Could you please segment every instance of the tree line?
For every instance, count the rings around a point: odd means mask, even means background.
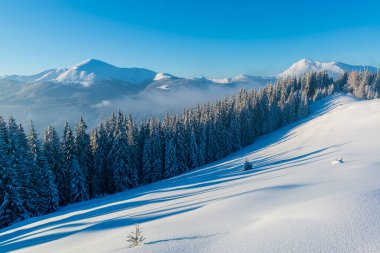
[[[166,114],[161,119],[151,118],[136,124],[132,116],[120,112],[113,114],[89,132],[82,117],[73,130],[67,122],[60,137],[53,126],[48,127],[43,133],[41,141],[32,122],[29,132],[25,133],[24,128],[11,117],[7,122],[0,116],[0,228],[5,227],[29,217],[42,215],[56,210],[61,206],[121,191],[175,176],[224,157],[250,144],[259,136],[268,133],[308,115],[310,103],[331,94],[337,90],[357,88],[357,83],[351,84],[352,74],[347,73],[335,82],[324,72],[320,73],[310,72],[299,78],[293,77],[279,80],[259,90],[241,90],[238,94],[230,96],[212,103],[208,103],[185,109],[180,114]],[[368,74],[372,77],[361,77],[355,80],[369,80],[364,90],[373,97],[372,90],[376,90],[379,96],[379,81],[378,74]],[[373,88],[366,88],[373,85],[374,79],[378,80]],[[358,76],[369,75],[360,72]]]

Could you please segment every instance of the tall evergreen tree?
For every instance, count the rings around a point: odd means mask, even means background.
[[[67,204],[70,203],[71,197],[71,185],[72,177],[71,179],[72,174],[71,171],[75,154],[74,140],[72,132],[68,122],[66,122],[64,126],[63,134],[61,142],[62,165],[64,174],[65,176],[65,182],[62,184],[65,186],[61,193],[62,200],[61,200],[63,204]]]
[[[89,195],[88,195],[86,178],[84,174],[83,175],[83,170],[81,169],[77,158],[75,154],[73,157],[71,171],[71,198],[70,198],[72,203],[82,201],[88,200],[89,199]]]
[[[87,195],[91,197],[92,195],[93,174],[92,159],[91,151],[90,146],[90,136],[86,133],[87,129],[87,126],[82,116],[75,129],[74,138],[74,142],[75,152],[78,164],[82,174],[85,178],[86,182],[84,191],[87,191]]]
[[[103,124],[100,124],[96,137],[96,142],[93,147],[94,151],[94,173],[93,188],[93,192],[94,196],[100,196],[106,193],[112,193],[111,189],[109,187],[111,183],[110,181],[113,176],[107,165],[108,150],[107,145],[108,145],[107,140],[107,135]]]
[[[31,124],[28,138],[30,151],[32,156],[33,167],[33,171],[35,179],[35,183],[38,201],[37,215],[43,214],[54,211],[58,208],[59,204],[59,197],[57,187],[55,183],[55,178],[53,173],[49,167],[45,157],[39,140],[38,135],[34,127],[33,122]]]
[[[133,185],[133,179],[128,176],[131,175],[131,169],[128,163],[128,141],[126,129],[124,123],[124,119],[123,121],[124,116],[120,111],[117,117],[115,132],[115,135],[112,148],[111,153],[113,160],[113,165],[115,189],[117,191],[123,191],[127,189]],[[135,179],[137,182],[137,174]]]
[[[24,202],[20,193],[20,185],[16,179],[16,175],[17,176],[10,163],[8,152],[9,147],[7,142],[8,140],[8,135],[6,127],[6,124],[0,116],[0,228],[8,226],[14,223],[22,220],[28,217],[28,211],[24,207]]]
[[[60,205],[64,205],[67,203],[65,200],[67,193],[66,177],[67,177],[65,169],[62,159],[63,158],[60,145],[60,141],[57,132],[53,126],[49,126],[47,130],[44,131],[43,142],[43,148],[46,159],[49,166],[53,172],[59,195],[59,199]]]

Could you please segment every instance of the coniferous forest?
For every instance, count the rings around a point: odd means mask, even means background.
[[[273,131],[308,115],[310,104],[337,91],[351,92],[357,97],[367,99],[380,98],[380,82],[379,73],[364,71],[347,73],[334,81],[324,72],[320,73],[310,72],[299,78],[282,79],[259,90],[241,90],[240,93],[214,102],[186,109],[181,114],[166,114],[161,119],[153,118],[140,122],[135,122],[132,116],[119,112],[113,115],[93,129],[89,130],[83,118],[72,129],[69,123],[65,124],[63,133],[59,134],[52,125],[39,136],[32,122],[27,131],[13,117],[6,120],[0,117],[0,228],[5,227],[29,217],[37,216],[52,212],[62,206],[121,191],[177,175],[222,158],[254,142],[255,138]]]

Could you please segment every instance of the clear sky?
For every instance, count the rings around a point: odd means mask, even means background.
[[[380,0],[345,1],[333,0],[295,0],[291,1],[269,0],[253,1],[233,0],[112,0],[0,0],[0,75],[9,74],[32,74],[48,68],[60,68],[75,64],[89,58],[96,58],[121,67],[143,67],[180,76],[190,77],[203,75],[216,77],[233,76],[243,73],[250,74],[272,75],[284,70],[290,64],[305,57],[323,61],[340,61],[352,64],[380,66]]]

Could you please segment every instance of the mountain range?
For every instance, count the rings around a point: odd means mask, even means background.
[[[186,79],[165,73],[160,73],[144,68],[121,68],[96,59],[88,59],[80,63],[67,68],[59,69],[49,69],[33,75],[8,75],[1,78],[0,79],[29,83],[42,82],[55,82],[76,84],[80,84],[86,87],[101,81],[120,81],[135,85],[143,84],[147,85],[156,82],[162,84],[166,82],[171,82]],[[275,76],[278,78],[289,76],[300,76],[309,71],[314,71],[318,72],[327,71],[330,76],[335,78],[347,71],[361,71],[367,69],[373,72],[377,70],[377,67],[367,66],[359,66],[351,65],[340,62],[322,62],[305,58],[293,64],[287,69]],[[250,83],[254,82],[258,84],[269,81],[273,81],[275,77],[269,77],[246,75],[241,75],[236,77],[220,78],[207,78],[209,77],[188,79],[200,83],[225,84],[246,83]],[[156,88],[167,89],[169,88],[162,85]]]
[[[165,111],[174,112],[181,111],[184,107],[193,106],[197,104],[215,100],[237,92],[242,88],[255,89],[265,86],[268,82],[273,82],[277,79],[289,76],[299,76],[309,71],[327,71],[330,76],[336,78],[346,71],[361,70],[367,69],[371,71],[376,71],[376,67],[366,66],[355,66],[337,62],[321,62],[309,59],[303,59],[293,64],[289,68],[275,76],[240,75],[236,77],[220,78],[203,77],[187,78],[180,77],[167,73],[160,73],[144,68],[121,68],[96,59],[90,59],[63,69],[51,69],[32,75],[9,75],[0,78],[0,111],[4,117],[14,116],[19,119],[23,119],[23,123],[33,119],[37,125],[44,128],[49,125],[63,126],[65,120],[75,123],[79,117],[83,116],[87,119],[89,126],[92,126],[112,112],[120,109],[141,117],[162,115]]]
[[[88,87],[99,82],[121,82],[134,86],[139,85],[143,88],[152,87],[163,90],[168,90],[171,88],[182,86],[197,86],[231,84],[249,84],[261,86],[265,85],[268,81],[274,81],[275,77],[267,77],[243,75],[233,78],[218,79],[201,77],[202,78],[194,78],[190,79],[178,77],[165,73],[158,73],[154,71],[143,68],[120,68],[96,59],[88,59],[80,63],[67,68],[59,69],[49,69],[33,75],[11,75],[5,76],[0,79],[25,83],[31,83],[52,82],[66,84],[79,84],[84,87]]]

